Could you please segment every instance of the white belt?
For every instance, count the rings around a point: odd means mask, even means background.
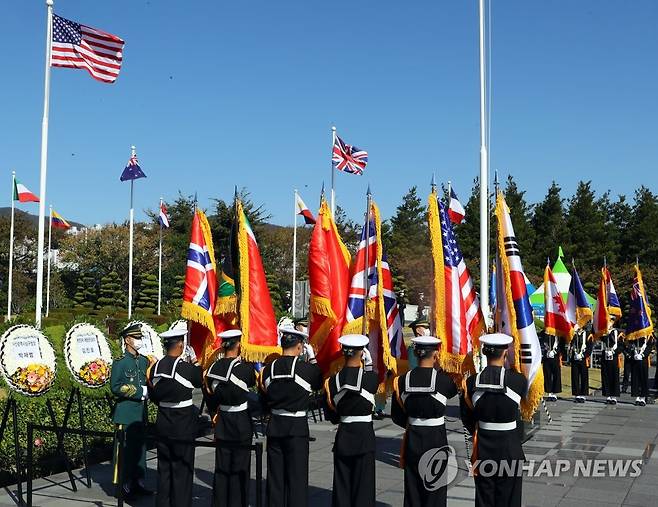
[[[418,418],[410,417],[408,420],[409,424],[413,426],[443,426],[445,422],[444,416],[436,418]]]
[[[507,431],[516,429],[517,425],[515,421],[503,423],[485,422],[480,421],[478,424],[479,429],[494,431]]]
[[[188,399],[180,402],[161,402],[157,405],[161,408],[182,408],[189,407],[193,405],[193,401],[192,399]]]
[[[247,410],[248,406],[248,402],[245,402],[239,405],[221,405],[219,406],[219,410],[225,412],[239,412]]]
[[[365,415],[361,416],[341,416],[340,421],[342,423],[346,423],[367,422],[372,422],[372,415]]]
[[[299,411],[293,412],[281,409],[272,409],[271,412],[274,416],[275,415],[290,417],[306,417],[308,412],[304,411]]]

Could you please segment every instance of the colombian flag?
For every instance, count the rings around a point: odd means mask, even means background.
[[[51,215],[51,221],[52,227],[66,230],[70,228],[71,226],[63,217],[56,212],[57,211],[52,210]]]

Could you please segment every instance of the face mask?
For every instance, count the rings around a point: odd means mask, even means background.
[[[430,336],[430,330],[428,329],[424,329],[422,335],[423,336]]]
[[[135,350],[139,350],[142,348],[143,344],[143,340],[141,339],[132,339],[132,346]]]

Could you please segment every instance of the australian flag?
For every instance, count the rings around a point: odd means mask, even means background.
[[[124,169],[121,175],[120,179],[122,182],[141,178],[145,178],[146,176],[139,165],[136,155],[133,155],[129,160],[127,165]]]

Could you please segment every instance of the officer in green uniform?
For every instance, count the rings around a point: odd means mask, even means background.
[[[144,437],[147,414],[146,400],[148,395],[146,384],[146,375],[150,360],[138,353],[142,345],[142,333],[140,324],[135,324],[124,329],[120,334],[125,346],[125,353],[120,359],[113,361],[110,384],[111,391],[116,398],[116,403],[111,417],[118,430],[125,430],[125,437],[122,466],[124,497],[134,497],[140,495],[153,495],[152,491],[148,490],[143,483],[146,470],[146,445]],[[117,461],[118,455],[118,445],[115,441],[113,484],[118,485],[119,481]]]
[[[409,324],[409,326],[412,330],[414,337],[426,336],[430,336],[430,324],[428,320],[422,317],[414,321]],[[416,356],[414,352],[414,347],[412,342],[408,347],[408,352],[409,370],[415,369],[418,365],[418,361]]]

